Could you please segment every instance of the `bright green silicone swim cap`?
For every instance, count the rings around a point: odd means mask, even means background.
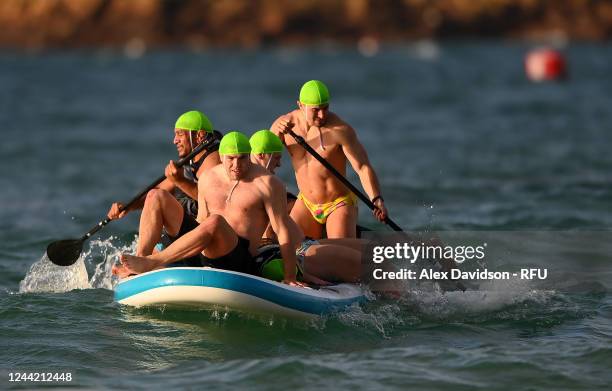
[[[251,148],[251,153],[259,154],[260,153],[264,154],[281,153],[283,150],[283,145],[279,137],[269,130],[264,129],[256,132],[252,135],[249,141]]]
[[[261,270],[262,277],[272,280],[281,282],[284,278],[284,274],[283,261],[284,260],[276,258],[278,259],[273,259],[269,261],[264,264]]]
[[[189,111],[181,115],[177,120],[175,124],[175,129],[179,129],[191,131],[197,131],[204,130],[208,132],[213,132],[213,126],[209,119],[203,113],[199,111],[193,110],[194,111]]]
[[[276,281],[281,282],[284,278],[284,264],[283,259],[279,258],[271,260],[267,262],[262,266],[261,273],[262,277]],[[301,271],[299,267],[296,267],[296,273],[301,277]]]
[[[300,91],[299,100],[302,104],[311,105],[321,105],[328,104],[330,97],[328,89],[324,83],[320,81],[316,80],[310,80],[303,85]]]
[[[221,140],[219,147],[219,154],[222,155],[251,154],[251,147],[248,139],[245,135],[237,131],[233,131],[226,134]]]

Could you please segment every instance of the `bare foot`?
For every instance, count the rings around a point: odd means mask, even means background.
[[[131,275],[133,273],[127,269],[124,265],[120,264],[118,265],[113,265],[112,270],[112,274],[117,276],[122,279],[127,277]]]
[[[123,266],[129,271],[137,274],[147,272],[152,270],[160,266],[158,262],[149,258],[145,257],[140,257],[127,254],[121,254],[120,259]]]

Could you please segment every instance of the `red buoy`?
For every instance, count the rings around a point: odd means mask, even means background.
[[[558,51],[553,49],[544,48],[531,51],[525,56],[525,69],[527,77],[531,80],[536,82],[543,81],[552,81],[564,79],[567,75],[566,61],[562,54]]]

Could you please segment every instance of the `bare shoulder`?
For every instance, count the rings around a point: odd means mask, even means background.
[[[204,173],[210,170],[214,167],[220,164],[220,158],[218,152],[219,151],[215,151],[206,156],[205,158],[198,170],[197,175],[198,179]]]
[[[219,175],[223,174],[223,166],[221,163],[217,163],[217,164],[205,170],[206,173],[199,178],[198,183],[201,183],[206,184],[211,183],[215,181],[215,179],[219,177]]]
[[[261,192],[267,195],[273,194],[277,192],[284,194],[285,185],[277,176],[270,173],[262,167],[257,166],[258,170],[254,179],[254,182]],[[259,171],[260,167],[263,171]]]
[[[356,137],[356,133],[353,127],[341,118],[336,114],[330,111],[328,120],[327,125],[333,132],[331,133],[338,136],[339,140],[344,141],[352,140]]]
[[[217,150],[210,152],[205,158],[202,164],[207,164],[211,167],[212,167],[219,164],[220,162],[220,156],[218,152],[218,150]]]
[[[299,116],[300,111],[299,109],[296,109],[289,112],[282,116],[280,117],[286,119],[293,120],[293,122],[298,114]]]
[[[294,110],[290,112],[279,116],[273,123],[270,130],[274,131],[275,125],[277,125],[281,120],[295,122],[295,117],[297,110]]]

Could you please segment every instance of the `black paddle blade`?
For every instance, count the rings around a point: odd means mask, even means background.
[[[75,263],[82,251],[83,245],[83,241],[78,239],[68,239],[64,240],[56,241],[48,245],[47,250],[47,254],[51,262],[59,266],[69,266]]]

